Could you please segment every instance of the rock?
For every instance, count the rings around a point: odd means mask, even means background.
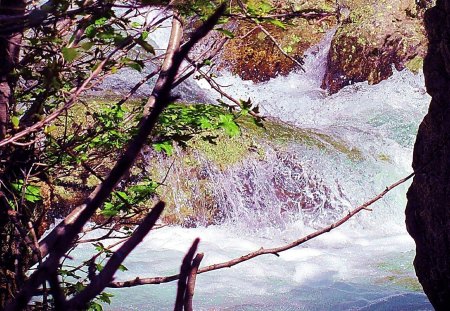
[[[331,93],[335,93],[345,86],[357,82],[368,81],[370,85],[377,83],[392,75],[394,66],[398,71],[404,69],[410,61],[415,60],[411,67],[416,67],[425,53],[426,47],[426,39],[421,20],[421,8],[417,6],[414,0],[384,1],[374,1],[342,0],[340,4],[341,22],[332,41],[328,60],[326,73],[323,80],[322,87]]]
[[[408,199],[406,210],[406,223],[408,231],[416,243],[416,256],[414,262],[417,276],[425,292],[436,310],[448,310],[450,305],[450,168],[450,54],[448,48],[448,44],[450,37],[450,23],[448,19],[450,12],[450,0],[438,0],[436,6],[426,12],[425,21],[429,41],[428,52],[424,62],[424,71],[427,90],[432,97],[429,111],[420,126],[414,149],[413,167],[416,174],[407,195]]]
[[[281,52],[280,48],[295,59],[300,59],[308,48],[320,42],[324,37],[327,31],[335,26],[338,20],[333,16],[310,21],[300,18],[298,18],[286,21],[287,27],[283,29],[268,22],[261,24],[271,35],[275,39],[276,43],[260,29],[254,29],[256,24],[248,22],[238,22],[236,32],[236,36],[226,44],[219,61],[219,69],[226,69],[246,80],[251,80],[255,82],[261,82],[266,81],[279,75],[286,75],[298,66]],[[320,9],[330,12],[336,11],[335,1],[325,0],[318,1],[294,1],[290,3],[279,1],[272,1],[274,7],[279,8],[299,10],[306,9]],[[256,3],[258,0],[247,2],[248,6],[252,2]]]

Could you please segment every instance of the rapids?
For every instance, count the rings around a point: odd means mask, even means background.
[[[356,83],[330,96],[319,88],[322,75],[331,33],[324,42],[310,50],[306,59],[305,73],[299,71],[260,84],[244,81],[227,73],[222,73],[218,80],[221,85],[228,85],[226,91],[237,98],[250,99],[261,107],[264,114],[303,129],[313,131],[323,138],[324,144],[331,144],[329,137],[344,144],[346,150],[355,150],[356,157],[351,157],[335,145],[331,153],[319,148],[311,148],[301,143],[290,142],[281,155],[275,149],[267,150],[264,161],[252,160],[224,171],[210,169],[209,173],[214,180],[216,197],[220,197],[225,219],[221,225],[193,228],[165,227],[150,233],[143,242],[125,261],[128,271],[116,273],[116,280],[124,280],[136,277],[162,276],[177,273],[183,256],[194,239],[201,237],[200,251],[206,253],[202,266],[225,261],[261,248],[285,244],[332,222],[354,207],[370,199],[389,185],[411,172],[412,150],[418,125],[425,114],[430,100],[424,88],[423,74],[415,75],[405,70],[378,84]],[[415,278],[412,263],[414,252],[414,241],[407,235],[404,222],[405,196],[409,183],[397,188],[372,207],[373,211],[365,211],[339,228],[301,246],[274,256],[262,256],[229,269],[209,272],[198,276],[194,304],[196,310],[433,310]],[[176,283],[107,290],[115,295],[110,306],[104,306],[108,310],[167,310],[172,309],[176,293]],[[177,90],[212,100],[217,97],[202,80],[190,82]],[[293,202],[280,202],[270,182],[278,180],[280,188],[299,195]],[[77,252],[81,257],[89,252],[89,246],[83,245]]]

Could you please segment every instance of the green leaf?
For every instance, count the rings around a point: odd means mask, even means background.
[[[19,118],[16,116],[12,116],[11,118],[11,122],[13,126],[13,128],[17,129],[19,125]]]
[[[148,38],[149,34],[149,32],[147,31],[143,31],[141,34],[140,38],[143,40],[146,40]]]
[[[119,271],[128,271],[128,270],[124,265],[120,265],[118,268]]]
[[[97,30],[95,26],[94,25],[90,25],[86,28],[85,33],[88,38],[94,38],[97,32]]]
[[[155,55],[155,51],[153,46],[148,43],[140,38],[135,40],[137,44],[138,44],[146,51],[154,55]]]
[[[89,306],[88,311],[103,311],[103,310],[102,306],[98,303],[94,302],[90,302]]]
[[[203,116],[202,116],[199,121],[200,123],[200,127],[203,129],[209,129],[213,128],[213,127],[209,119]]]
[[[274,19],[269,19],[269,22],[274,25],[282,29],[286,29],[286,25],[282,22],[280,20]]]
[[[40,193],[40,187],[36,185],[27,184],[24,193],[24,199],[29,202],[34,203],[35,203],[42,200],[42,197]],[[20,194],[22,194],[24,184],[23,180],[19,180],[11,184],[13,189]]]
[[[234,38],[235,37],[234,33],[226,29],[222,28],[217,28],[216,30],[222,33],[226,36],[230,38]]]
[[[163,151],[169,156],[171,156],[173,153],[173,147],[171,142],[169,141],[163,141],[165,142],[154,143],[153,146],[154,147],[156,151],[160,152]]]
[[[125,57],[121,59],[121,62],[127,66],[140,72],[143,70],[144,64],[142,61],[137,60],[133,60],[126,57]]]
[[[106,23],[107,19],[106,17],[101,17],[103,18],[100,18],[96,20],[95,21],[95,25],[98,26],[102,26]]]
[[[80,45],[82,49],[86,50],[86,51],[91,49],[94,45],[94,42],[88,41],[86,42],[84,42]]]
[[[239,134],[240,132],[240,130],[238,126],[235,122],[234,120],[234,116],[230,114],[226,114],[228,115],[222,115],[219,117],[220,123],[220,125],[230,137],[233,137]]]
[[[106,303],[110,304],[111,302],[110,298],[115,296],[113,294],[102,292],[104,293],[101,293],[98,297],[99,300]]]
[[[134,21],[130,23],[131,27],[135,28],[139,28],[143,25],[141,23]]]
[[[71,62],[76,59],[77,55],[78,57],[78,52],[76,48],[72,48],[64,47],[62,49],[62,53],[63,57],[66,61],[70,63]]]
[[[243,109],[247,109],[251,108],[252,105],[250,97],[247,101],[240,99],[239,101],[241,105],[241,106]]]

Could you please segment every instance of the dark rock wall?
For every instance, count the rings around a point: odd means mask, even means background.
[[[425,24],[429,40],[428,52],[424,62],[424,69],[427,91],[432,97],[429,111],[420,126],[414,149],[413,168],[417,172],[407,195],[406,219],[407,229],[416,242],[416,256],[414,264],[418,278],[431,302],[437,310],[450,310],[450,109],[450,0],[439,0],[434,8],[429,9],[425,15]]]

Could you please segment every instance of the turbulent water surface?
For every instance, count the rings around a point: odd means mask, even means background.
[[[200,251],[205,252],[204,265],[226,261],[262,247],[282,245],[335,221],[350,209],[366,201],[400,178],[409,174],[413,144],[418,125],[426,112],[429,99],[425,92],[423,77],[407,72],[396,72],[390,79],[372,87],[364,83],[352,84],[331,97],[319,88],[326,53],[327,41],[309,51],[304,73],[295,73],[256,85],[227,74],[218,77],[221,85],[230,85],[226,90],[238,98],[251,98],[254,103],[258,103],[265,114],[320,135],[326,144],[330,144],[330,138],[345,145],[345,149],[334,146],[334,152],[325,152],[320,148],[306,147],[300,143],[291,142],[281,156],[274,150],[266,152],[265,160],[246,163],[223,172],[210,172],[216,184],[215,194],[222,198],[222,209],[226,211],[226,220],[222,225],[194,228],[166,227],[151,233],[126,261],[127,271],[116,274],[118,281],[139,277],[162,276],[177,273],[183,256],[194,239],[201,237]],[[194,300],[196,310],[433,310],[416,280],[413,272],[414,243],[407,234],[404,223],[407,184],[399,187],[373,206],[373,211],[365,211],[338,229],[296,248],[279,254],[262,256],[232,268],[199,275]],[[116,296],[107,310],[164,310],[172,308],[176,293],[176,283],[135,287],[110,291]],[[194,90],[206,99],[216,97],[201,80]],[[279,181],[277,188],[290,193],[291,202],[280,202],[280,195],[272,186]],[[88,247],[84,246],[79,253],[88,252]]]

